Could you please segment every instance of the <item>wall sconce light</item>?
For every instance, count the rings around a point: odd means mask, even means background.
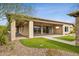
[[[59,29],[59,26],[56,26],[56,29]]]

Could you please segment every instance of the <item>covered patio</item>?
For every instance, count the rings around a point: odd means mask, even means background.
[[[10,31],[11,31],[11,40],[16,40],[16,37],[20,36],[21,37],[22,36],[23,37],[33,38],[33,36],[38,36],[38,35],[53,35],[53,34],[62,34],[62,30],[64,29],[62,28],[62,24],[59,23],[59,24],[54,22],[47,22],[47,21],[42,21],[41,19],[38,18],[34,18],[29,16],[21,15],[20,14],[7,14],[8,17],[10,21],[11,20],[11,22],[8,23],[10,24]],[[12,16],[12,18],[10,16]],[[12,20],[11,19],[12,19]]]
[[[14,40],[16,40],[16,37],[21,37],[34,38],[32,37],[37,36],[50,35],[63,35],[64,33],[64,27],[62,22],[52,21],[47,20],[33,17],[29,16],[22,15],[20,14],[14,14],[10,13],[12,14],[7,14],[8,19],[10,27],[10,34],[12,42]],[[10,18],[10,16],[11,16],[11,17]]]
[[[18,25],[16,21],[16,34],[17,36],[24,36],[24,37],[29,37],[29,31],[32,31],[33,34],[30,34],[34,36],[42,36],[42,35],[55,35],[55,34],[62,35],[63,33],[62,33],[62,25],[58,25],[58,24],[50,24],[51,23],[37,22],[37,21],[31,21],[32,23],[30,24],[30,21],[25,21],[25,22],[21,23]],[[32,26],[30,30],[30,26]],[[31,25],[29,26],[29,25]]]

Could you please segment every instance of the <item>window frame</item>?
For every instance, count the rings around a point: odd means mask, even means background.
[[[67,26],[65,26],[65,32],[68,32],[69,31],[69,27]]]

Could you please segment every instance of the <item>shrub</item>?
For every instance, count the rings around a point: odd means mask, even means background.
[[[8,40],[7,35],[7,27],[1,26],[0,27],[0,45],[6,45]]]
[[[7,43],[7,39],[5,35],[1,34],[0,35],[0,45],[6,45]]]

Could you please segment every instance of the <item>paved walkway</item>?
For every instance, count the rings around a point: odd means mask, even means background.
[[[65,44],[75,45],[75,41],[70,41],[62,40],[51,37],[43,37],[45,38],[49,38],[47,39],[54,40],[60,42],[67,43]]]
[[[46,36],[38,36],[36,37],[41,37],[45,38],[56,41],[61,42],[72,45],[75,45],[75,41],[71,41],[61,40],[53,37],[59,37],[64,35],[54,35],[50,36],[52,35],[48,35]]]

